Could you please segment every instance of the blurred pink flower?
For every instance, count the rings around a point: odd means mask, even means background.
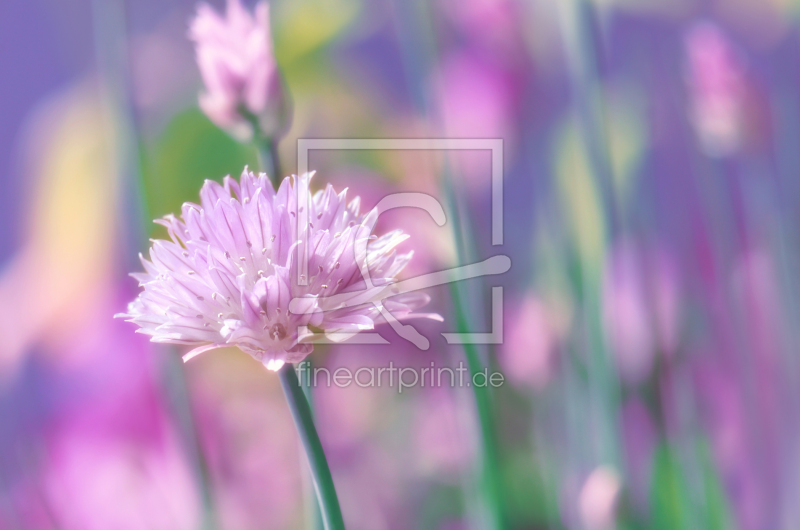
[[[685,44],[688,62],[688,80],[691,102],[690,114],[703,149],[709,156],[726,156],[738,149],[743,131],[745,86],[744,79],[744,65],[733,46],[720,28],[711,22],[698,22],[685,35]]]
[[[468,410],[459,407],[458,398],[452,389],[443,388],[433,388],[421,395],[422,399],[418,402],[413,427],[417,459],[424,468],[440,477],[443,473],[452,475],[469,468],[475,455],[475,448],[472,443]]]
[[[662,251],[643,250],[628,242],[622,242],[613,249],[606,264],[602,291],[604,324],[607,337],[622,378],[634,384],[642,381],[650,374],[657,350],[670,355],[676,346],[678,338],[678,286],[677,271],[669,255]]]
[[[342,338],[331,333],[351,334],[373,328],[381,313],[375,302],[398,319],[439,315],[411,314],[416,309],[428,303],[429,297],[419,291],[392,296],[392,283],[411,258],[411,253],[397,255],[394,248],[408,237],[398,229],[376,239],[369,235],[378,213],[376,209],[360,215],[358,198],[348,203],[345,191],[337,195],[331,185],[311,196],[309,189],[310,174],[285,178],[276,193],[266,174],[255,175],[245,169],[238,183],[229,176],[224,179],[224,186],[209,180],[202,186],[200,205],[184,203],[181,220],[170,214],[158,222],[168,228],[172,241],[154,240],[149,260],[141,259],[147,272],[134,274],[144,289],[123,315],[140,326],[139,332],[152,336],[151,341],[196,346],[184,359],[221,346],[236,346],[275,371],[286,362],[298,362],[313,350],[313,345],[301,342],[312,335],[306,326],[320,328],[335,340]],[[308,199],[309,234],[308,285],[297,285],[298,269],[297,246],[299,199]],[[367,288],[361,269],[368,269],[373,285]],[[291,301],[299,302],[297,313],[289,310]]]
[[[590,474],[584,483],[579,496],[579,512],[583,526],[589,530],[609,530],[615,527],[615,516],[617,500],[621,489],[621,482],[619,474],[612,468],[605,466],[600,466]]]
[[[125,294],[108,290],[103,301],[90,303],[90,318],[67,335],[43,345],[42,354],[62,361],[55,366],[53,384],[41,390],[43,397],[59,404],[44,419],[46,423],[35,443],[20,450],[34,464],[27,469],[40,483],[35,490],[25,492],[25,498],[16,500],[21,506],[23,527],[86,530],[114,528],[122,530],[196,528],[199,523],[200,503],[194,472],[171,425],[157,383],[158,374],[152,345],[141,336],[131,337],[128,325],[108,318],[109,306],[119,306]],[[35,525],[37,505],[46,510],[50,524]]]
[[[297,468],[301,455],[290,415],[270,387],[265,391],[247,384],[225,390],[218,387],[219,382],[195,385],[193,393],[199,414],[198,429],[206,457],[221,528],[294,528],[302,503],[302,483]]]
[[[391,395],[396,390],[388,386],[385,378],[374,377],[376,366],[380,366],[386,356],[394,354],[396,350],[389,345],[384,345],[365,348],[359,345],[342,344],[333,349],[322,367],[328,372],[319,372],[316,377],[308,370],[303,375],[304,380],[314,385],[314,400],[318,421],[318,428],[324,440],[335,451],[356,445],[369,438],[378,422],[392,407]],[[354,379],[349,385],[338,385],[330,379],[339,370],[348,370]]]
[[[775,511],[777,482],[769,469],[764,468],[765,458],[773,455],[779,450],[773,439],[763,439],[762,425],[758,425],[757,417],[765,411],[761,408],[756,415],[750,412],[752,406],[742,388],[747,386],[731,367],[717,359],[709,359],[693,366],[694,385],[698,390],[698,402],[710,440],[714,460],[731,501],[740,528],[753,530],[770,526],[767,522]]]
[[[521,5],[513,0],[439,0],[440,9],[445,19],[451,21],[469,43],[487,51],[491,53],[493,61],[502,62],[518,59],[525,47],[522,36],[525,26],[521,23],[525,18],[520,9]]]
[[[254,16],[241,5],[240,0],[228,0],[226,13],[224,18],[219,15],[207,4],[201,4],[190,27],[190,37],[195,42],[197,61],[207,91],[200,96],[199,102],[202,109],[213,122],[240,140],[250,140],[254,134],[252,121],[257,120],[261,132],[269,137],[275,135],[287,126],[288,117],[280,73],[274,56],[269,21],[269,5],[263,1],[256,5]]]
[[[543,388],[552,377],[555,364],[555,358],[562,331],[557,319],[539,298],[530,294],[510,315],[508,327],[508,334],[501,348],[501,354],[498,359],[505,375],[511,383],[521,386],[531,386],[538,390]]]
[[[43,494],[57,526],[66,530],[103,530],[111,528],[122,530],[158,529],[174,530],[198,528],[200,507],[191,469],[183,458],[176,442],[170,438],[157,443],[138,443],[129,439],[119,439],[92,436],[78,431],[58,438],[50,454],[50,461],[44,477]]]
[[[494,62],[485,60],[476,55],[462,52],[450,55],[441,67],[440,92],[441,108],[445,131],[448,136],[459,138],[502,138],[507,142],[504,149],[514,149],[511,141],[514,128],[516,93],[511,76]],[[465,177],[462,181],[473,191],[487,189],[491,183],[491,160],[490,151],[459,151],[455,157],[459,174]]]

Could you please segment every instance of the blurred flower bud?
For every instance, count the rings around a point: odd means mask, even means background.
[[[744,67],[734,48],[719,27],[709,22],[700,22],[693,26],[684,37],[688,64],[688,81],[691,101],[690,115],[704,152],[710,156],[719,157],[731,154],[739,147],[743,131],[745,86],[744,79]]]
[[[644,252],[629,243],[621,243],[614,248],[606,266],[603,282],[603,312],[605,331],[621,377],[632,384],[642,382],[650,373],[657,350],[669,354],[675,349],[678,338],[678,283],[676,271],[672,261],[665,252]]]
[[[280,136],[288,128],[291,117],[290,104],[274,54],[269,23],[269,8],[267,2],[258,2],[253,15],[241,5],[240,0],[228,0],[224,19],[206,3],[200,5],[190,27],[190,38],[195,42],[197,61],[206,89],[199,99],[200,106],[210,120],[236,138],[242,141],[248,141],[259,135],[270,137]]]
[[[552,377],[555,361],[554,357],[565,326],[561,323],[567,318],[558,318],[545,305],[541,300],[534,296],[528,296],[510,317],[508,338],[504,341],[499,359],[505,374],[513,385],[530,386],[541,390]]]
[[[584,483],[579,496],[579,508],[581,520],[585,528],[592,530],[602,530],[614,528],[616,504],[621,488],[621,483],[619,475],[614,469],[607,466],[600,466],[590,474]]]
[[[458,138],[502,138],[506,142],[505,149],[514,150],[514,117],[517,111],[518,97],[518,84],[509,70],[499,67],[496,62],[484,60],[475,54],[461,52],[451,54],[444,60],[439,78],[441,107],[445,132],[448,136]],[[478,150],[464,150],[455,153],[456,168],[460,177],[459,182],[465,184],[469,193],[482,193],[491,186],[491,157],[489,152]]]

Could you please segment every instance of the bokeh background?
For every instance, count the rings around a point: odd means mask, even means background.
[[[295,106],[292,127],[279,146],[285,175],[296,170],[296,138],[503,138],[505,245],[490,246],[490,161],[488,152],[314,152],[315,184],[333,183],[372,204],[391,191],[425,191],[441,198],[441,174],[450,173],[462,211],[472,261],[500,253],[512,257],[512,269],[502,277],[468,282],[478,308],[492,285],[504,285],[504,344],[481,353],[507,380],[492,394],[504,518],[511,529],[795,529],[800,523],[800,378],[798,302],[800,171],[800,2],[786,0],[276,0],[270,5],[276,53]],[[201,84],[186,28],[196,6],[191,0],[2,0],[0,12],[0,529],[247,529],[312,527],[307,470],[277,378],[248,356],[232,349],[211,352],[183,366],[176,349],[151,345],[127,323],[112,318],[137,292],[132,272],[150,237],[164,236],[149,220],[178,210],[183,201],[195,201],[201,183],[256,164],[256,154],[215,127],[196,107]],[[483,529],[476,498],[476,430],[473,397],[467,388],[320,388],[313,390],[315,412],[349,529]],[[430,290],[445,321],[419,324],[433,346],[421,352],[384,330],[392,345],[319,347],[311,357],[317,367],[453,364],[463,359],[461,348],[446,345],[439,333],[455,331],[448,289]],[[437,227],[419,211],[387,213],[380,229],[400,227],[412,233],[413,275],[457,264],[451,226]],[[474,310],[472,329],[485,332],[490,324]]]

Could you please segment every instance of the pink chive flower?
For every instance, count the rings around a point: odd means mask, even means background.
[[[280,73],[274,56],[269,21],[269,8],[266,2],[258,2],[253,15],[243,7],[239,0],[228,0],[225,16],[221,16],[207,4],[201,4],[190,26],[190,38],[195,42],[197,61],[206,90],[199,98],[200,106],[210,120],[241,141],[251,140],[258,131],[271,137],[287,126],[288,113],[285,104]],[[252,130],[254,121],[258,124],[259,131]]]
[[[412,317],[442,318],[435,315],[411,313],[431,300],[425,293],[413,292],[395,295],[393,282],[410,260],[413,253],[397,254],[395,247],[409,237],[397,229],[378,238],[369,234],[378,216],[378,209],[360,215],[358,197],[348,203],[345,190],[337,194],[331,185],[312,196],[308,187],[312,174],[285,178],[276,193],[266,174],[255,175],[245,168],[238,183],[228,175],[222,184],[207,180],[200,191],[200,204],[184,203],[180,220],[171,214],[156,222],[166,227],[172,240],[153,240],[149,260],[141,258],[146,272],[133,274],[143,290],[122,315],[141,327],[137,331],[151,336],[151,341],[196,346],[184,359],[217,347],[236,346],[275,371],[286,362],[298,362],[312,351],[313,345],[302,342],[312,337],[311,327],[324,332],[333,340],[340,340],[360,331],[372,329],[390,310],[392,318],[400,320]],[[307,268],[299,268],[298,211],[302,212],[304,201],[308,205]],[[361,271],[368,273],[368,284]]]

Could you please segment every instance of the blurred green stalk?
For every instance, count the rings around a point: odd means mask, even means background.
[[[493,407],[489,388],[472,384],[472,388],[479,422],[481,458],[480,471],[480,488],[490,520],[489,528],[500,529],[505,528],[502,504],[501,483],[498,448],[496,437],[494,432]],[[456,283],[450,283],[450,289],[456,320],[456,326],[459,333],[467,333],[471,331],[468,319],[464,312],[459,287]],[[475,374],[483,371],[484,366],[474,344],[464,344],[464,351],[470,376],[470,381],[474,381]]]
[[[489,518],[489,528],[497,530],[505,528],[498,445],[493,416],[493,405],[490,387],[480,387],[473,384],[469,386],[473,391],[480,434],[479,444],[480,452],[480,489],[484,502],[484,506]],[[448,170],[445,169],[442,183],[452,225],[458,260],[462,263],[475,261],[474,250],[469,243],[472,237],[470,228],[461,214],[460,205]],[[458,333],[470,333],[473,328],[469,323],[475,319],[469,310],[472,305],[463,286],[458,283],[449,283],[450,291]],[[485,367],[475,344],[464,343],[463,348],[471,381],[474,381],[475,374],[482,372]]]
[[[611,161],[603,103],[602,80],[599,71],[599,36],[596,32],[594,6],[587,0],[564,0],[559,3],[562,29],[564,34],[573,100],[578,118],[583,147],[588,156],[590,171],[600,193],[603,216],[602,246],[604,251],[608,240],[614,241],[623,228],[615,199],[614,176]],[[616,427],[620,398],[619,384],[611,354],[606,346],[603,322],[601,288],[603,263],[586,262],[586,256],[579,255],[579,284],[585,334],[589,349],[587,368],[589,391],[598,404],[597,419],[590,418],[597,427],[597,444],[589,449],[593,459],[622,468]]]
[[[436,52],[435,34],[429,10],[430,6],[420,0],[396,0],[395,5],[400,26],[401,50],[409,81],[409,90],[418,110],[422,115],[435,116],[431,94],[427,88]],[[480,449],[480,492],[484,510],[488,515],[484,528],[499,530],[505,528],[502,500],[498,447],[493,418],[493,408],[489,388],[482,388],[471,385],[475,401],[480,434],[478,445]],[[458,257],[461,263],[467,263],[466,258],[475,254],[470,244],[474,237],[467,223],[469,218],[460,216],[459,201],[449,175],[449,170],[445,167],[440,182],[448,208]],[[469,333],[473,327],[469,323],[474,319],[469,310],[473,305],[460,285],[449,284],[458,333]],[[474,344],[463,344],[471,380],[484,367],[477,349]]]
[[[287,363],[279,371],[281,384],[288,403],[299,435],[309,462],[315,489],[319,504],[325,530],[340,530],[345,528],[342,515],[329,466],[315,426],[310,406],[303,389],[300,385],[293,364]]]
[[[124,0],[94,0],[92,4],[92,18],[95,51],[101,82],[108,95],[119,149],[119,170],[123,177],[123,201],[129,196],[136,198],[129,206],[127,231],[132,242],[129,260],[138,263],[138,249],[147,243],[149,214],[144,196],[143,175],[138,161],[141,153],[129,89],[129,72]],[[177,427],[184,451],[192,466],[203,507],[202,530],[212,530],[217,527],[212,493],[207,466],[197,435],[191,410],[190,401],[182,368],[175,351],[171,349],[162,359],[162,382],[173,421]]]

